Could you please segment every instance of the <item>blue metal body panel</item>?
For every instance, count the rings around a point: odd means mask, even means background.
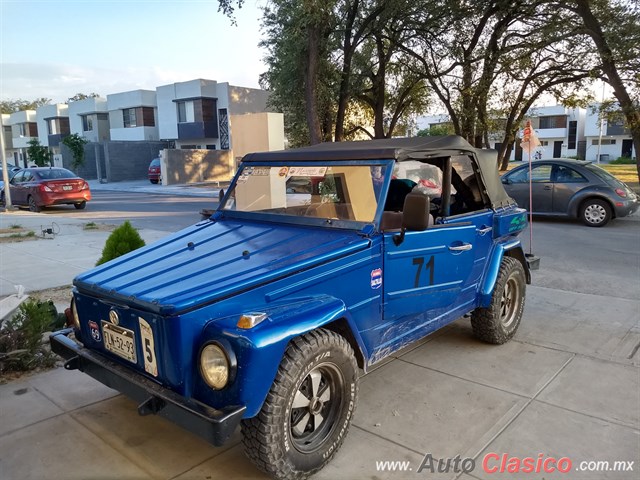
[[[521,247],[517,236],[526,226],[525,212],[514,206],[479,211],[442,219],[424,231],[408,231],[400,246],[393,241],[396,234],[378,232],[383,206],[379,204],[374,225],[351,223],[325,225],[320,219],[282,218],[267,222],[257,214],[219,211],[209,219],[76,277],[74,282],[76,303],[81,322],[80,338],[85,345],[183,396],[220,410],[229,405],[245,406],[244,418],[257,415],[271,386],[290,339],[337,321],[348,326],[366,368],[397,350],[477,308],[489,304],[503,255]],[[206,385],[199,374],[199,353],[204,344],[218,340],[236,361],[231,383],[217,392]],[[98,326],[108,321],[111,310],[117,312],[121,327],[132,332],[136,339],[137,362],[128,362],[106,350]],[[156,375],[146,372],[140,324],[146,322],[152,329],[158,368]],[[264,312],[268,318],[253,328],[243,329],[236,326],[241,315],[252,312]],[[387,195],[391,174],[382,185],[382,199]],[[367,164],[391,165],[391,159]]]

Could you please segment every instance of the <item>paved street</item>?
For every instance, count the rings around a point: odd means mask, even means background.
[[[533,285],[528,288],[524,320],[513,342],[500,346],[484,345],[473,339],[468,321],[463,319],[385,360],[362,379],[353,427],[337,457],[313,479],[509,478],[554,479],[635,479],[640,468],[640,251],[640,218],[637,214],[597,230],[571,221],[537,221],[534,225],[534,252],[542,258],[541,269],[533,273]],[[0,385],[0,477],[10,479],[265,479],[244,457],[238,432],[224,448],[215,448],[159,417],[138,417],[134,403],[80,373],[58,369]],[[58,257],[51,265],[44,263],[38,276],[59,279],[64,268],[69,281],[76,272],[96,261],[105,232],[84,233],[80,226],[91,218],[117,221],[137,212],[113,212],[96,204],[85,212],[0,215],[0,227],[12,222],[38,224],[46,218],[66,225],[67,236],[13,245],[9,256],[3,244],[2,275],[6,275],[6,264],[55,247]],[[105,202],[132,199],[136,205],[159,204],[160,212],[141,213],[144,238],[150,241],[165,234],[168,217],[193,216],[193,199],[166,197],[166,202],[143,200],[131,193],[104,197]],[[503,453],[510,457],[569,459],[568,473],[489,473],[482,468],[498,470]],[[432,474],[424,459],[450,457],[471,458],[475,468],[467,473]],[[633,471],[578,471],[590,461],[631,462]],[[381,461],[407,461],[405,471],[381,470]],[[80,258],[63,252],[82,248]],[[528,234],[522,238],[528,248]]]

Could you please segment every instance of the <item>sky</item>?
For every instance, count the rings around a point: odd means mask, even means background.
[[[0,100],[17,99],[31,100],[42,97],[52,99],[53,103],[62,102],[77,93],[97,93],[105,98],[107,94],[139,89],[155,90],[157,86],[199,78],[214,80],[247,87],[258,87],[259,75],[267,69],[262,61],[265,51],[259,48],[261,9],[267,0],[246,0],[242,8],[236,11],[237,26],[233,26],[228,18],[218,11],[218,0],[0,0]]]

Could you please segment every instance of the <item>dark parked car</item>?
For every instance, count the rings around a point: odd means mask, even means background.
[[[149,181],[153,184],[158,184],[161,179],[161,167],[159,158],[154,158],[151,162],[148,169],[148,175]]]
[[[85,209],[87,201],[91,200],[91,195],[88,183],[72,172],[63,168],[46,167],[29,168],[18,171],[10,181],[11,202],[17,206],[28,206],[31,211],[38,212],[44,207],[62,204],[73,204],[76,209]],[[1,194],[1,200],[4,205],[4,189]]]
[[[159,414],[221,446],[241,423],[246,454],[261,469],[279,479],[303,479],[321,469],[339,449],[348,430],[357,401],[359,367],[366,372],[394,352],[469,313],[474,334],[483,341],[500,345],[513,337],[521,321],[530,272],[518,236],[527,225],[526,213],[506,194],[497,174],[495,151],[476,149],[458,136],[327,143],[306,148],[247,154],[212,218],[77,276],[69,318],[72,327],[51,335],[52,350],[66,359],[65,368],[85,373],[137,400],[140,415]],[[416,189],[403,189],[410,181]]]
[[[623,217],[634,213],[640,205],[638,196],[628,186],[600,167],[590,162],[566,159],[534,161],[531,169],[533,214],[540,215],[565,216],[581,219],[586,226],[599,227],[606,225],[612,218]],[[502,182],[507,192],[521,207],[529,209],[529,166],[525,163],[502,176]]]

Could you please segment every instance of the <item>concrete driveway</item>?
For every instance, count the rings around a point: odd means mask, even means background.
[[[533,273],[533,285],[528,288],[524,320],[514,340],[502,346],[484,345],[473,339],[468,321],[463,319],[391,357],[361,379],[358,408],[348,438],[332,462],[313,479],[513,478],[550,479],[636,479],[640,468],[640,299],[640,221],[635,217],[614,221],[610,227],[595,229],[564,221],[548,221],[535,223],[536,253],[542,257],[541,270]],[[238,431],[224,448],[215,448],[159,417],[138,417],[134,403],[80,373],[58,369],[0,385],[0,471],[5,479],[265,479],[244,456]],[[528,456],[534,466],[542,463],[568,471],[508,473],[507,467]],[[437,473],[439,459],[458,457],[456,473],[452,462],[447,473]]]

